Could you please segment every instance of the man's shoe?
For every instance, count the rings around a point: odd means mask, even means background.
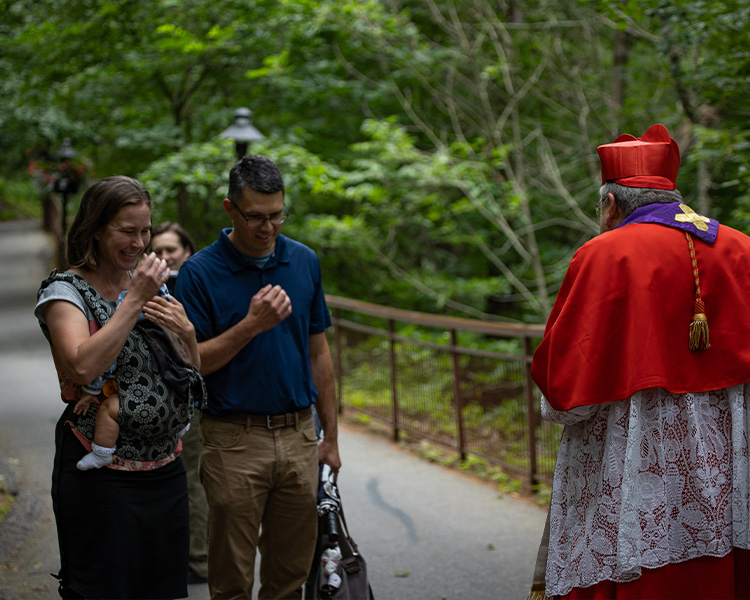
[[[207,583],[207,578],[199,575],[190,567],[188,571],[188,576],[187,580],[188,584],[196,584]]]

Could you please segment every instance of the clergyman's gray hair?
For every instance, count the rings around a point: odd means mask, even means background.
[[[682,202],[683,200],[679,190],[664,190],[649,188],[630,187],[621,185],[607,180],[600,188],[600,199],[604,199],[608,193],[612,193],[625,218],[629,216],[634,210],[642,206],[657,203],[663,203]]]

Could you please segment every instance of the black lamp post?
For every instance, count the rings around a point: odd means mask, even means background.
[[[235,148],[238,161],[244,157],[247,152],[249,142],[265,139],[265,136],[252,125],[252,111],[247,108],[238,108],[235,112],[235,117],[234,124],[229,127],[221,133],[219,137],[233,139],[235,142]]]
[[[77,179],[72,179],[69,175],[69,169],[64,169],[56,179],[54,183],[54,191],[62,195],[61,218],[61,235],[63,239],[66,234],[66,227],[67,205],[68,196],[76,192],[78,187],[78,183]],[[56,156],[63,161],[70,160],[78,155],[71,145],[70,138],[64,138],[63,143],[56,153]]]

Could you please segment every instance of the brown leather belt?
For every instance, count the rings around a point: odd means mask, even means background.
[[[262,427],[271,430],[288,427],[298,427],[300,422],[312,416],[312,412],[310,407],[298,411],[277,415],[234,414],[224,415],[212,415],[204,412],[203,417],[247,426]]]

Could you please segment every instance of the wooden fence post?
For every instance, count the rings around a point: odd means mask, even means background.
[[[339,414],[343,414],[343,361],[342,359],[343,347],[341,339],[341,309],[337,307],[334,311],[334,321],[335,325],[334,336],[334,342],[336,350],[336,374],[337,388],[338,410]]]
[[[393,440],[399,442],[399,413],[398,398],[396,374],[397,370],[397,366],[395,346],[395,324],[394,320],[388,319],[389,342],[390,354],[391,388],[393,407]]]
[[[458,444],[459,456],[462,461],[466,460],[465,435],[463,420],[463,398],[461,393],[460,378],[460,366],[458,354],[455,349],[458,346],[457,333],[455,329],[450,329],[451,339],[451,355],[453,378],[453,388],[454,404],[456,408],[456,419],[458,431]]]
[[[529,474],[529,482],[532,487],[538,483],[537,476],[538,470],[536,444],[536,411],[535,400],[533,392],[533,382],[531,376],[531,361],[533,357],[530,338],[527,336],[523,336],[524,360],[524,381],[527,411],[528,432],[529,444],[529,459],[530,463]]]

